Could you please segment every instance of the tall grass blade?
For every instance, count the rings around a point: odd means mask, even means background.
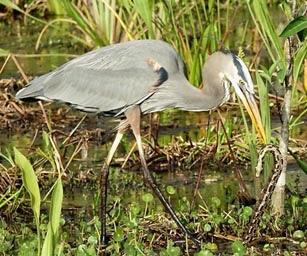
[[[46,21],[45,21],[34,16],[33,16],[27,12],[23,10],[16,4],[13,1],[9,0],[0,0],[0,4],[1,4],[7,7],[8,8],[15,10],[25,15],[26,16],[39,22],[42,23],[46,24]]]
[[[103,45],[103,41],[102,40],[95,31],[90,24],[91,24],[88,19],[84,16],[78,8],[76,8],[72,2],[68,0],[63,0],[62,2],[66,12],[68,16],[70,16],[72,19],[76,21],[76,22],[83,31],[94,41],[96,45]]]
[[[270,110],[268,94],[268,89],[260,75],[257,70],[256,75],[256,79],[258,87],[259,96],[260,102],[260,109],[262,121],[263,125],[264,125],[265,133],[268,143],[270,143],[271,137],[271,123]]]
[[[268,9],[268,5],[267,1],[262,0],[252,1],[252,5],[250,5],[250,1],[246,0],[247,5],[258,31],[260,34],[268,52],[271,58],[274,63],[278,63],[279,70],[278,71],[278,76],[280,81],[284,80],[286,73],[286,65],[284,51],[283,51],[281,39],[279,37],[272,21],[270,13]]]
[[[60,0],[47,0],[49,11],[51,13],[55,15],[61,15],[65,14],[65,12]]]
[[[307,54],[307,41],[304,41],[303,43],[297,51],[294,56],[293,73],[294,86],[297,83],[300,72],[300,71],[304,65],[304,63],[303,63],[306,58]]]
[[[141,17],[145,23],[149,33],[148,33],[150,38],[155,38],[155,35],[153,25],[153,6],[154,8],[153,0],[135,0],[134,2],[134,6],[136,10]]]
[[[255,168],[257,164],[258,155],[257,150],[256,141],[257,143],[257,137],[254,129],[250,132],[246,117],[244,112],[242,103],[238,99],[241,114],[244,125],[246,132],[246,133],[245,137],[249,148],[251,161],[251,169],[254,173],[255,172]]]
[[[20,8],[18,8],[20,7],[13,2],[14,1],[8,0],[0,0],[0,4],[1,4],[9,8],[16,10],[20,12],[25,12]]]
[[[268,89],[265,83],[257,70],[256,72],[256,79],[258,87],[260,103],[260,107],[261,117],[265,132],[265,135],[267,139],[267,142],[270,143],[271,139],[271,121],[270,110],[268,94]],[[266,155],[264,158],[264,174],[265,180],[268,178],[271,172],[271,168],[273,163],[273,159],[271,155]]]
[[[284,53],[281,42],[278,36],[277,31],[273,24],[269,10],[268,11],[267,1],[261,0],[257,1],[253,1],[253,6],[257,17],[261,27],[270,41],[270,43],[274,48],[278,57],[279,57],[279,61],[284,59]]]
[[[23,184],[25,187],[30,196],[31,203],[31,207],[33,211],[36,224],[38,239],[38,255],[40,255],[40,234],[39,230],[40,222],[40,211],[41,199],[40,192],[36,175],[31,164],[27,158],[16,148],[14,147],[15,162],[18,167],[22,172],[22,176]]]

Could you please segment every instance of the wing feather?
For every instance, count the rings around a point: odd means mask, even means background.
[[[159,86],[168,79],[169,75],[178,72],[183,72],[183,64],[172,47],[168,44],[164,42],[155,40],[140,40],[107,46],[90,52],[68,62],[52,72],[37,78],[30,82],[29,86],[19,91],[16,97],[21,99],[26,98],[41,98],[53,100],[57,100],[71,104],[79,109],[92,112],[109,112],[115,110],[122,111],[131,105],[140,103],[154,93],[154,88]],[[150,64],[149,60],[153,60],[157,62],[158,69]]]

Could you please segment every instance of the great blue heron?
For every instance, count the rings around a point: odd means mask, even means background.
[[[157,40],[138,40],[107,46],[87,53],[70,61],[53,71],[32,80],[26,88],[20,90],[15,97],[19,99],[32,99],[55,100],[68,103],[78,109],[89,112],[101,113],[104,115],[124,118],[119,124],[116,136],[104,164],[101,177],[101,219],[102,223],[101,238],[101,244],[106,243],[106,207],[108,171],[110,163],[126,129],[130,126],[136,139],[145,180],[148,182],[164,206],[178,225],[194,242],[199,243],[180,221],[158,187],[147,166],[142,145],[140,131],[140,119],[142,114],[161,111],[167,108],[176,108],[188,111],[206,111],[217,108],[229,99],[231,86],[242,101],[250,116],[261,139],[265,142],[265,135],[257,105],[254,99],[254,90],[252,80],[247,67],[240,58],[229,52],[217,52],[208,57],[202,72],[203,78],[203,87],[199,89],[191,85],[184,74],[184,65],[181,59],[173,48],[165,42]]]

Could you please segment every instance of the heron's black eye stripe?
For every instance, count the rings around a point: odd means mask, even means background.
[[[241,64],[240,61],[239,61],[237,56],[232,54],[233,62],[237,69],[237,70],[239,77],[243,78],[244,80],[241,80],[244,82],[245,79],[247,82],[247,79],[246,78]],[[241,83],[240,84],[241,86]]]

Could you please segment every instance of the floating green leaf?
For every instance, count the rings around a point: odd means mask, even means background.
[[[153,200],[153,195],[151,193],[147,193],[143,195],[142,196],[142,200],[146,203],[152,202]]]
[[[202,250],[195,254],[193,255],[198,256],[212,256],[215,255],[211,252],[209,251],[211,250],[203,249]]]
[[[253,211],[251,207],[247,206],[243,208],[243,214],[248,217],[251,216]]]
[[[113,235],[114,242],[115,241],[119,242],[122,241],[124,238],[124,232],[122,228],[117,228]]]
[[[307,29],[307,17],[305,16],[299,16],[290,22],[284,29],[280,35],[280,37],[288,37],[293,35],[303,30],[303,29]]]
[[[170,185],[166,187],[166,190],[168,194],[173,195],[176,193],[176,189],[172,186]]]
[[[304,232],[301,230],[296,230],[293,234],[293,238],[299,240],[304,238]]]
[[[240,256],[243,255],[241,256],[245,255],[246,251],[246,249],[242,242],[237,240],[238,241],[234,241],[231,246],[232,250],[233,253],[239,256]]]
[[[212,197],[211,200],[212,206],[216,208],[220,207],[221,203],[220,199],[216,197]]]
[[[206,223],[204,226],[204,231],[206,232],[210,232],[212,228],[210,224]]]

